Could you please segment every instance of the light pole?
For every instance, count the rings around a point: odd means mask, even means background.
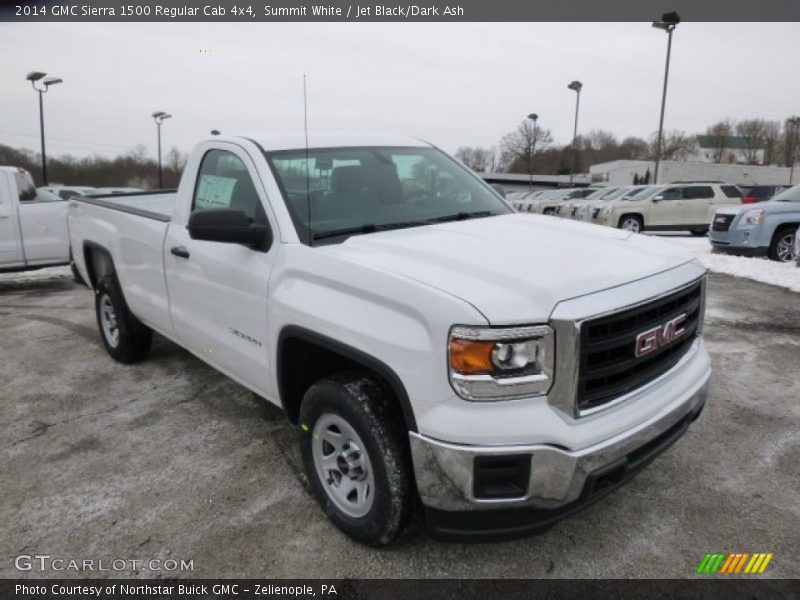
[[[572,158],[569,183],[572,184],[576,165],[576,159],[577,149],[576,144],[579,108],[580,93],[583,85],[580,81],[574,80],[566,87],[576,92],[576,103],[572,149]]]
[[[163,189],[162,153],[161,146],[161,126],[164,120],[172,117],[173,116],[162,111],[158,111],[151,114],[157,126],[158,163],[158,181],[159,189]]]
[[[668,35],[668,41],[661,107],[659,126],[656,149],[654,175],[653,184],[658,183],[659,167],[662,144],[663,127],[667,89],[671,52],[672,34],[678,23],[680,23],[680,16],[675,12],[663,13],[661,20],[652,22],[653,27],[666,31]]]
[[[46,73],[33,71],[26,76],[26,80],[30,81],[33,88],[38,93],[39,97],[40,129],[41,145],[42,167],[42,175],[43,185],[48,185],[46,162],[45,139],[43,111],[43,94],[46,93],[51,85],[55,85],[63,82],[62,79],[54,77],[46,77]],[[37,87],[36,83],[42,80],[43,87]]]
[[[789,186],[793,185],[793,174],[798,152],[798,138],[800,135],[800,117],[795,117],[788,119],[788,123],[794,128],[794,134],[792,140],[792,146],[790,158],[790,169]]]
[[[527,116],[527,118],[533,121],[533,133],[530,156],[529,157],[529,189],[532,189],[533,183],[533,162],[535,151],[535,147],[537,139],[537,126],[538,114],[532,113]]]

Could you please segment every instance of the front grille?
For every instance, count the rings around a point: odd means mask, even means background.
[[[703,293],[702,282],[698,281],[690,286],[672,294],[630,309],[584,322],[581,329],[579,375],[577,393],[577,407],[580,412],[601,406],[653,380],[673,367],[688,350],[697,335],[702,316]],[[684,334],[647,355],[635,357],[636,337],[641,333],[664,324],[685,313],[686,319],[682,326]]]
[[[732,222],[736,215],[728,214],[719,214],[714,217],[712,224],[712,230],[717,231],[728,231]]]

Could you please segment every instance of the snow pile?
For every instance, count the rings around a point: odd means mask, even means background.
[[[796,292],[800,292],[800,268],[793,262],[781,263],[762,258],[752,258],[722,254],[712,254],[710,242],[707,238],[699,238],[671,236],[659,238],[666,242],[678,244],[694,253],[711,271],[749,279],[768,284],[783,287]]]

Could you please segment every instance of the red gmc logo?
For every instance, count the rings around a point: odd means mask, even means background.
[[[684,334],[685,330],[682,326],[688,318],[685,313],[677,317],[672,319],[664,324],[645,331],[637,335],[635,346],[635,355],[637,358],[645,356],[670,343]]]

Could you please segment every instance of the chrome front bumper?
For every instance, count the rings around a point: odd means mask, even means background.
[[[658,454],[684,433],[688,423],[698,415],[706,401],[709,372],[694,387],[688,390],[684,400],[667,414],[659,414],[638,426],[601,443],[576,451],[571,451],[551,445],[477,446],[450,444],[431,439],[416,433],[410,433],[410,442],[417,486],[422,502],[426,507],[446,511],[469,511],[529,507],[545,509],[556,509],[574,503],[580,499],[590,475],[617,462],[622,462],[652,446],[656,448],[654,454]],[[520,456],[530,456],[531,466],[528,490],[518,498],[489,499],[475,498],[473,468],[475,458],[481,456]]]

